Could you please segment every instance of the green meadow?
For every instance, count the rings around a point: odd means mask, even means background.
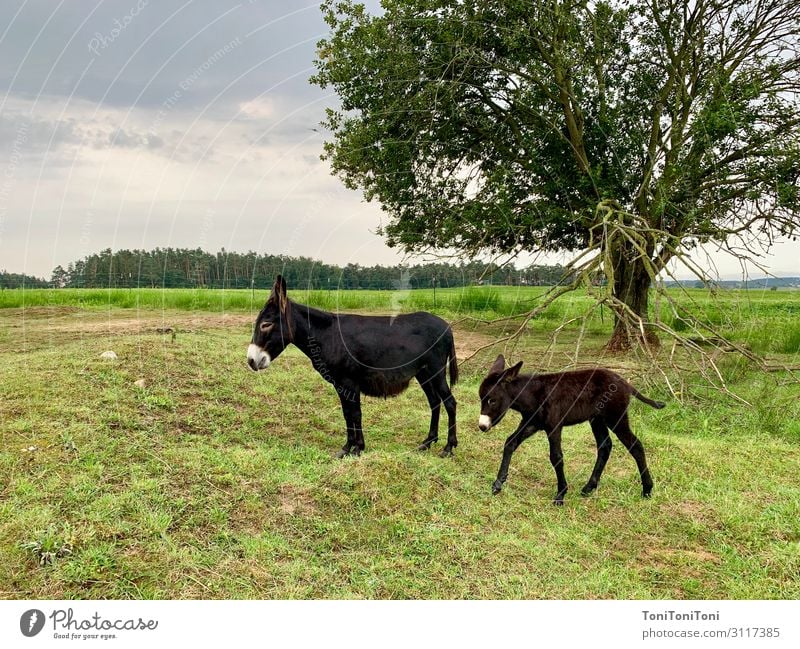
[[[656,371],[649,358],[604,353],[612,318],[582,294],[566,295],[529,323],[517,340],[490,345],[517,330],[521,319],[499,319],[527,312],[542,299],[543,288],[470,287],[407,292],[289,292],[292,299],[327,309],[374,313],[431,310],[453,322],[462,378],[453,390],[458,402],[459,444],[453,459],[413,450],[426,434],[430,410],[417,384],[393,400],[364,399],[363,418],[367,450],[360,458],[333,459],[345,438],[338,398],[299,351],[289,347],[265,373],[253,374],[245,366],[245,350],[265,292],[189,290],[0,290],[0,598],[675,598],[800,599],[800,291],[673,291],[676,307],[653,300],[661,320],[692,339],[724,335],[767,360],[768,372],[734,353],[711,349],[703,359],[664,340]],[[512,414],[488,434],[479,432],[477,388],[489,362],[501,351],[536,372],[597,364],[613,367],[652,397],[669,402],[660,412],[634,401],[631,425],[644,444],[655,483],[652,499],[642,500],[634,460],[616,442],[598,491],[587,499],[578,495],[595,462],[594,440],[587,424],[565,429],[565,469],[570,488],[563,508],[550,505],[556,484],[544,436],[536,435],[516,452],[503,493],[490,495],[504,440],[517,424]],[[712,360],[730,393],[709,386],[703,374]],[[695,326],[692,315],[712,325],[710,330]],[[107,349],[118,354],[115,362],[99,357]]]
[[[713,294],[704,289],[670,289],[669,293],[676,307],[663,298],[653,301],[652,310],[658,309],[660,320],[681,334],[707,336],[714,332],[747,345],[757,353],[800,353],[800,290],[723,290]],[[372,313],[390,313],[423,310],[432,311],[454,321],[460,318],[490,320],[524,314],[539,305],[548,289],[542,287],[473,286],[451,289],[395,291],[363,290],[319,291],[291,290],[295,301],[327,310]],[[147,312],[172,310],[205,313],[257,313],[267,296],[267,291],[200,289],[17,289],[0,291],[0,308],[73,307],[92,312],[107,310],[110,314],[120,308]],[[588,314],[584,321],[585,330],[601,336],[610,329],[612,315],[606,307],[592,309],[593,299],[577,291],[563,296],[546,308],[531,324],[531,328],[554,328],[565,322]],[[697,326],[697,322],[710,324],[712,330]]]

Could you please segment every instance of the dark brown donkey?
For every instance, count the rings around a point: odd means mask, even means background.
[[[498,423],[510,408],[522,414],[520,425],[506,440],[499,472],[492,488],[494,494],[498,494],[507,478],[512,455],[522,442],[539,430],[544,430],[548,437],[551,462],[557,475],[557,491],[553,503],[561,506],[568,486],[564,474],[561,441],[562,427],[589,421],[597,444],[597,459],[592,474],[581,492],[586,496],[596,489],[611,451],[612,443],[607,429],[612,430],[635,459],[640,473],[644,497],[650,497],[653,484],[646,462],[644,448],[629,426],[627,411],[631,395],[659,410],[666,405],[645,397],[619,375],[605,368],[599,368],[538,375],[519,375],[522,362],[506,369],[504,356],[499,355],[479,388],[481,402],[480,429],[485,432]]]
[[[431,409],[430,430],[418,449],[426,450],[437,440],[440,409],[443,404],[448,416],[448,436],[446,444],[440,453],[442,457],[452,455],[457,444],[456,429],[456,402],[449,388],[445,374],[448,369],[451,385],[456,383],[458,371],[452,332],[447,322],[429,313],[422,312],[392,316],[367,316],[330,313],[292,302],[287,296],[285,280],[278,275],[268,300],[256,319],[253,336],[247,352],[248,365],[255,371],[266,369],[289,343],[293,343],[308,357],[319,374],[335,387],[340,399],[347,430],[347,441],[338,456],[359,455],[365,447],[361,421],[361,394],[383,397],[398,395],[406,389],[413,378],[417,379],[426,395]]]

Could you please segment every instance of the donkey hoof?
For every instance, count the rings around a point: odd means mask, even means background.
[[[562,506],[564,505],[564,501],[563,498],[555,498],[553,501],[553,505],[558,506]]]
[[[440,452],[438,456],[442,458],[451,457],[454,455],[452,449],[445,447]]]
[[[582,496],[587,497],[591,495],[596,489],[596,485],[588,485],[588,484],[582,488],[581,493]]]
[[[498,481],[495,481],[492,486],[492,493],[493,495],[497,495],[502,489],[502,483]]]
[[[650,490],[646,490],[648,491],[643,491],[642,496],[642,497],[647,499],[651,498],[651,494],[652,495]]]
[[[356,445],[352,446],[345,446],[337,453],[336,458],[341,459],[348,456],[359,456],[361,453],[361,449]]]
[[[418,446],[416,450],[421,452],[429,450],[433,442],[423,442]]]

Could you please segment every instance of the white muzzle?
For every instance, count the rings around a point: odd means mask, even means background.
[[[492,423],[490,417],[482,414],[479,418],[478,426],[481,431],[488,431],[492,427]]]
[[[268,354],[261,348],[254,344],[249,344],[247,352],[247,360],[249,367],[255,371],[266,369],[270,365],[271,360]]]

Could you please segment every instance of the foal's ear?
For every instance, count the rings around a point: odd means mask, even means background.
[[[490,369],[490,373],[500,373],[504,371],[505,367],[505,358],[501,353],[497,358],[493,364]]]
[[[508,369],[504,374],[503,379],[505,381],[510,381],[514,379],[518,376],[520,370],[523,364],[523,361],[521,361],[516,364]]]

